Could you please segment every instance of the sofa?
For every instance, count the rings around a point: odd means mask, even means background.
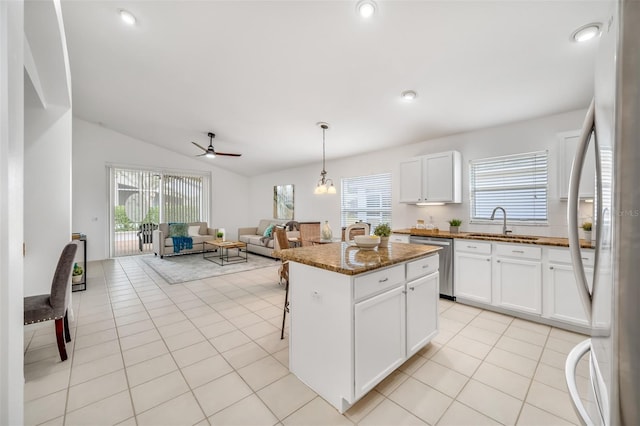
[[[204,241],[212,241],[216,239],[217,229],[213,228],[209,228],[206,222],[191,222],[187,224],[187,233],[192,239],[192,249],[181,248],[179,252],[175,252],[173,238],[169,236],[169,223],[160,223],[157,229],[153,231],[153,236],[152,240],[154,253],[162,258],[166,255],[201,253],[204,251]]]
[[[275,238],[264,237],[265,230],[271,225],[278,226],[284,226],[289,220],[269,219],[261,219],[256,227],[244,227],[238,229],[238,240],[242,242],[246,243],[248,252],[274,258],[273,251],[281,249]],[[287,231],[288,238],[299,237],[299,231]]]

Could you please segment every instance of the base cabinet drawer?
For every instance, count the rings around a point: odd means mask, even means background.
[[[354,298],[357,300],[390,288],[402,283],[405,281],[405,265],[397,265],[385,269],[361,276],[357,276],[354,280]]]
[[[462,252],[480,254],[491,255],[491,243],[474,240],[468,240],[456,239],[454,243],[454,247],[456,252]]]
[[[439,263],[439,256],[440,255],[437,254],[421,259],[407,263],[407,281],[409,281],[432,273],[438,271]]]
[[[410,235],[406,234],[392,234],[389,238],[389,242],[396,243],[409,243],[410,241]]]

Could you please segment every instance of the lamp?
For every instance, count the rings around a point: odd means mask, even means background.
[[[314,194],[336,194],[336,189],[333,183],[332,179],[326,179],[325,160],[325,131],[329,128],[329,124],[324,122],[318,122],[317,125],[322,128],[323,136],[323,165],[321,173],[321,177],[314,191]]]

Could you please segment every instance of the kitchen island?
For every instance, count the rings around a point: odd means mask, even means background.
[[[428,343],[438,332],[438,247],[408,244],[391,244],[387,247],[373,250],[363,250],[343,242],[318,246],[297,248],[279,251],[274,254],[289,262],[290,294],[290,323],[289,370],[342,413]]]

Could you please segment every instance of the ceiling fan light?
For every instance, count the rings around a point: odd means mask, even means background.
[[[208,152],[204,155],[208,158],[215,158],[215,154],[212,152]]]
[[[336,189],[334,185],[332,184],[328,189],[328,194],[336,194]]]

